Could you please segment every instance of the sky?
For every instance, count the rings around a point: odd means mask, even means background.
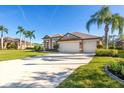
[[[61,6],[57,5],[46,5],[48,6],[42,5],[24,5],[26,6],[18,5],[1,5],[0,8],[0,25],[4,25],[8,30],[9,33],[8,34],[4,34],[4,36],[19,38],[19,35],[16,35],[16,31],[18,31],[17,27],[19,26],[23,26],[26,30],[35,30],[35,36],[36,38],[32,40],[34,44],[35,43],[42,43],[42,39],[45,35],[58,34],[65,34],[68,32],[79,32],[88,33],[88,31],[86,29],[86,23],[90,18],[90,16],[99,10],[102,6],[90,5],[89,6],[87,5],[78,6],[74,5],[70,6],[70,5]],[[91,34],[99,36],[103,36],[104,34],[104,26],[102,26],[99,30],[96,25],[92,25],[90,29],[90,33],[88,34]],[[124,16],[124,6],[109,6],[112,13],[118,13],[122,16]],[[116,30],[114,34],[118,34]],[[111,34],[110,31],[109,33]]]

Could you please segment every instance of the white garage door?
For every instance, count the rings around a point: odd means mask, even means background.
[[[62,42],[59,42],[59,51],[62,52],[66,52],[64,53],[68,52],[72,53],[71,52],[73,53],[74,52],[79,52],[80,51],[79,48],[80,50],[79,46],[79,42],[73,41],[68,42],[70,41],[66,41]]]
[[[83,43],[83,51],[86,52],[95,52],[97,47],[97,40],[84,40]]]

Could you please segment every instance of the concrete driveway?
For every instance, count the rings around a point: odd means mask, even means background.
[[[3,88],[45,88],[56,87],[65,79],[77,68],[81,65],[84,65],[90,62],[92,58],[93,54],[67,54],[57,53],[55,54],[50,54],[46,56],[41,56],[29,58],[20,59],[5,61],[1,61],[0,64],[0,87]]]

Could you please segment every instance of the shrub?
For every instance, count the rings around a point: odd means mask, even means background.
[[[57,44],[53,46],[55,50],[58,50],[59,46],[58,44]]]
[[[99,49],[103,48],[103,45],[97,45],[98,50]]]
[[[118,53],[124,53],[124,50],[118,50]]]
[[[123,65],[121,69],[121,73],[124,77],[124,66]]]
[[[115,47],[114,46],[110,46],[109,49],[114,49]]]
[[[116,46],[116,49],[121,50],[122,50],[122,46]]]
[[[113,73],[119,77],[124,77],[124,62],[120,61],[122,62],[115,62],[110,64],[109,66],[109,70],[113,72]]]
[[[114,56],[118,56],[118,50],[111,50],[111,56],[116,57]]]
[[[41,51],[42,50],[41,46],[35,46],[34,49],[36,51]]]
[[[112,57],[118,56],[118,50],[105,49],[97,49],[96,52],[96,56],[114,56]]]
[[[121,67],[120,63],[118,62],[114,62],[110,64],[110,69],[115,72],[118,73],[120,72],[122,68]]]
[[[7,44],[7,49],[17,49],[17,45],[14,43],[11,43]]]
[[[52,51],[57,52],[58,52],[59,45],[57,44],[53,46],[54,50],[53,48]]]
[[[33,50],[35,48],[31,47],[27,47],[26,49]]]

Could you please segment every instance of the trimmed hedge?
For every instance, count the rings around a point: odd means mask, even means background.
[[[124,53],[124,50],[118,50],[118,53]]]
[[[114,57],[118,56],[118,50],[106,49],[97,49],[96,52],[96,56],[110,56]]]

